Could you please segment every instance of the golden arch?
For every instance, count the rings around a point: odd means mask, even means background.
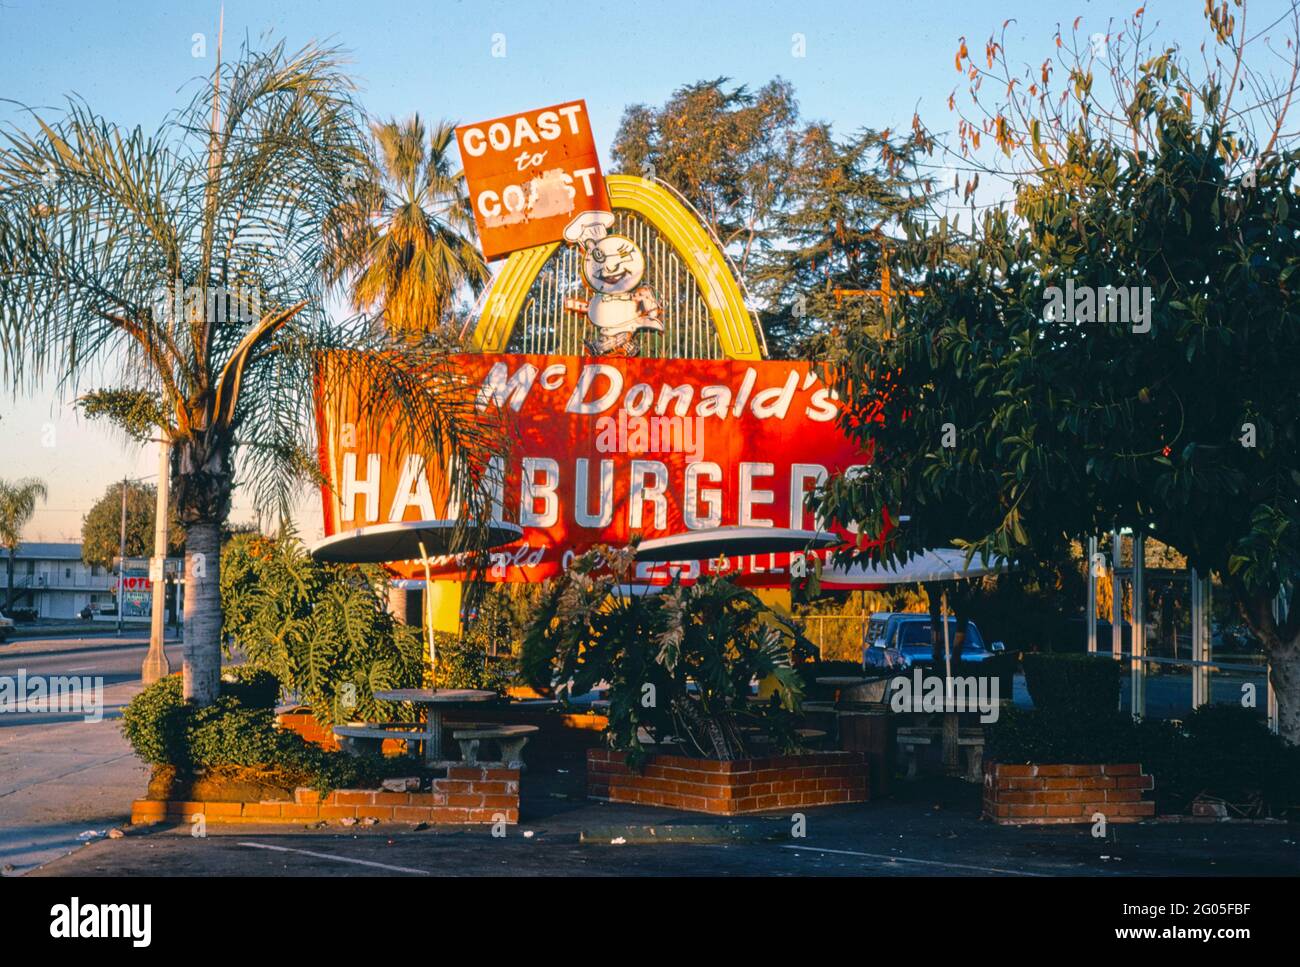
[[[717,244],[686,206],[666,188],[638,176],[612,175],[605,178],[611,207],[633,211],[648,220],[675,248],[689,268],[708,307],[724,355],[732,359],[761,360],[763,343],[742,291]],[[525,299],[536,276],[561,243],[555,242],[512,253],[486,293],[473,337],[475,345],[483,352],[504,352]]]

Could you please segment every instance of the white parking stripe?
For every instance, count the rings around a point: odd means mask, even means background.
[[[805,851],[854,856],[904,863],[933,866],[949,869],[962,869],[980,872],[1033,877],[1043,877],[1049,874],[1012,870],[955,863],[949,863],[881,854],[807,846],[784,844],[778,848],[800,851]]]
[[[378,868],[392,871],[425,875],[432,875],[429,871],[391,865],[320,852],[249,842],[240,842],[240,846],[283,852],[294,853],[335,861]]]

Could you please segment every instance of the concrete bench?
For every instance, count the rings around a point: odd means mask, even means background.
[[[904,754],[907,767],[906,779],[915,779],[918,773],[920,748],[942,741],[942,729],[935,727],[902,727],[897,730],[896,742]],[[965,751],[967,761],[966,778],[974,782],[982,781],[982,758],[984,743],[983,729],[961,729],[958,736],[958,747]]]
[[[479,746],[482,741],[495,741],[500,748],[501,760],[508,765],[522,769],[522,750],[532,735],[539,731],[539,727],[532,725],[491,725],[474,728],[455,728],[452,734],[460,746],[464,763],[472,765],[477,763]]]
[[[818,741],[825,738],[827,733],[823,730],[808,728],[800,728],[795,730],[796,734],[803,743],[808,744],[814,744]]]
[[[428,739],[428,733],[420,723],[399,723],[370,723],[363,725],[334,726],[332,732],[339,740],[340,748],[345,752],[355,755],[366,753],[381,754],[383,741],[389,739],[405,740],[407,747],[407,756],[417,756],[418,743]]]
[[[830,701],[804,701],[800,707],[803,712],[807,714],[833,714],[835,711],[835,703]]]

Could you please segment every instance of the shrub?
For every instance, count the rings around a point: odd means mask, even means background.
[[[718,576],[707,577],[686,588],[675,582],[656,595],[629,595],[617,589],[628,582],[633,563],[632,550],[599,546],[576,560],[569,572],[550,586],[524,642],[520,664],[527,684],[580,695],[602,680],[610,684],[608,741],[634,764],[645,760],[642,729],[657,741],[670,737],[680,741],[684,752],[727,761],[744,757],[754,729],[782,751],[799,747],[793,726],[803,690],[792,659],[809,657],[814,648],[794,624],[766,606],[754,593]],[[750,682],[774,676],[778,684],[768,703],[750,703]]]
[[[223,636],[246,656],[247,667],[271,672],[285,688],[311,707],[316,719],[326,725],[355,720],[388,720],[397,717],[397,705],[375,701],[373,691],[422,685],[425,656],[420,629],[397,622],[386,610],[387,576],[378,566],[327,564],[312,560],[296,535],[287,532],[273,539],[257,534],[238,534],[222,548],[221,577]]]
[[[182,698],[182,678],[177,674],[162,679],[147,688],[134,698],[123,710],[123,731],[137,756],[150,765],[181,765],[189,762],[186,734],[189,708]]]
[[[986,755],[993,761],[1009,763],[1064,764],[1088,764],[1137,761],[1137,727],[1130,715],[1113,710],[1082,721],[1075,710],[1027,710],[1012,707],[1003,710],[998,721],[987,728]]]
[[[1252,804],[1277,816],[1300,807],[1300,747],[1291,747],[1270,732],[1251,710],[1228,706],[1208,706],[1194,712],[1182,726],[1158,719],[1135,723],[1128,714],[1114,711],[1084,719],[1072,710],[1009,709],[987,730],[986,753],[989,760],[1007,763],[1074,764],[1138,762],[1155,778],[1155,797],[1159,813],[1185,813],[1199,794],[1238,804]]]
[[[1115,659],[1093,655],[1034,653],[1024,655],[1023,662],[1027,687],[1036,710],[1070,712],[1084,716],[1101,716],[1113,713],[1118,709],[1122,666]]]
[[[323,750],[290,731],[277,728],[267,696],[278,694],[279,684],[272,675],[270,684],[252,672],[238,675],[243,681],[226,681],[223,674],[222,694],[214,704],[201,709],[183,700],[180,676],[171,676],[150,686],[128,704],[123,713],[123,730],[137,756],[151,765],[172,767],[186,775],[210,767],[233,766],[279,773],[286,785],[310,785],[324,792],[337,787],[376,785],[383,777],[412,772],[409,760],[387,759],[381,756],[354,756]]]
[[[235,696],[245,707],[273,709],[279,701],[281,690],[280,680],[269,671],[249,665],[225,667],[222,672],[221,693]]]
[[[514,678],[516,663],[508,657],[492,657],[471,630],[465,637],[443,632],[434,632],[434,638],[437,656],[437,682],[439,687],[463,689],[485,689],[504,694]]]

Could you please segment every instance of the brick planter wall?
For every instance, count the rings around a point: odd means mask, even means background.
[[[339,751],[339,744],[331,729],[321,725],[309,711],[291,711],[275,715],[275,723],[279,728],[296,733],[306,741],[317,745],[329,751]]]
[[[519,770],[489,765],[448,767],[446,778],[433,779],[431,792],[392,792],[381,790],[337,790],[322,798],[314,789],[298,788],[293,801],[229,802],[213,801],[199,802],[136,800],[132,805],[131,823],[141,825],[190,822],[195,814],[203,814],[207,822],[281,822],[304,823],[352,818],[409,823],[452,824],[490,824],[502,818],[511,825],[519,821]]]
[[[995,763],[985,765],[983,793],[983,816],[1003,825],[1028,825],[1093,822],[1094,813],[1102,813],[1108,822],[1135,822],[1155,815],[1155,802],[1143,800],[1143,792],[1154,789],[1154,777],[1142,773],[1140,764],[1050,765],[1015,765]]]
[[[861,754],[846,752],[824,752],[723,762],[668,755],[653,755],[642,773],[627,767],[625,754],[603,749],[591,749],[587,755],[587,785],[589,798],[616,802],[633,803],[723,815],[736,815],[796,807],[800,808],[868,801],[867,764]]]

